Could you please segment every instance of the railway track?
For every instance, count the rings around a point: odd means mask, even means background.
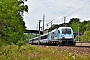
[[[89,47],[90,49],[90,42],[76,42],[76,44],[74,45],[64,45],[60,47]],[[41,46],[60,46],[58,45],[49,45],[41,44],[43,45],[38,45]]]

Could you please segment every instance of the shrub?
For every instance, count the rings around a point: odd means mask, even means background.
[[[75,39],[77,42],[79,38],[79,41],[81,41],[81,37],[77,35],[75,38]]]
[[[85,31],[83,36],[81,38],[82,41],[90,41],[90,31]]]

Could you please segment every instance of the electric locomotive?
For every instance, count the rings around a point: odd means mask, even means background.
[[[53,44],[56,43],[62,45],[68,44],[73,45],[75,45],[76,42],[75,42],[72,28],[70,27],[59,27],[59,28],[54,30],[49,33],[48,37],[49,43]]]

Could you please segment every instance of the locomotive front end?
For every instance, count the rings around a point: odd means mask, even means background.
[[[75,43],[73,32],[73,31],[71,27],[65,27],[61,28],[61,36],[60,34],[61,38],[60,40],[61,40],[63,45],[67,44],[70,45],[75,45],[76,41]]]

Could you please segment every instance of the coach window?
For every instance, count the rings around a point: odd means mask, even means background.
[[[44,38],[42,39],[46,39],[47,37],[47,35],[46,35],[42,37]]]
[[[37,40],[38,40],[38,38],[34,39]]]
[[[59,29],[58,32],[59,33],[60,33]]]
[[[42,35],[41,39],[46,39],[47,37],[47,35],[43,36]]]

